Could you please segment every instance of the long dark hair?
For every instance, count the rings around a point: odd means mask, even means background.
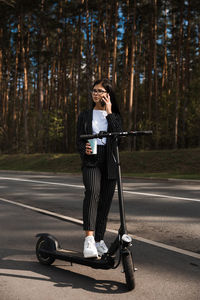
[[[110,95],[110,99],[112,104],[112,112],[116,113],[120,115],[120,113],[116,100],[115,94],[113,90],[111,81],[109,79],[105,78],[104,79],[96,80],[93,85],[92,88],[94,88],[94,86],[101,83],[104,88],[105,88],[106,92]],[[95,104],[93,101],[93,106],[94,108]]]

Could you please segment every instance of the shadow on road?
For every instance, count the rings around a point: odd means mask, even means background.
[[[70,268],[74,267],[67,263],[60,265],[44,266],[39,263],[34,261],[28,260],[20,260],[20,257],[24,257],[24,259],[28,256],[32,258],[35,253],[28,251],[22,251],[11,249],[4,249],[3,252],[6,253],[5,257],[0,256],[0,276],[11,277],[22,279],[26,279],[52,282],[55,287],[71,287],[74,289],[81,289],[95,293],[108,294],[119,294],[128,292],[125,284],[119,282],[108,280],[97,280],[89,276],[77,273],[70,270],[63,269],[63,267],[69,266]],[[9,256],[16,256],[16,259],[9,259]],[[21,275],[19,271],[24,271],[25,275]],[[28,272],[32,272],[32,275],[28,275]],[[7,270],[11,270],[11,273],[7,272]]]

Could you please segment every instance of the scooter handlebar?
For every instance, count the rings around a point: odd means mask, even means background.
[[[135,136],[152,135],[153,133],[154,132],[150,130],[148,131],[134,131],[118,132],[100,132],[97,134],[81,135],[80,136],[81,139],[86,139],[101,138],[99,139],[106,137],[111,137],[113,136],[118,137]]]

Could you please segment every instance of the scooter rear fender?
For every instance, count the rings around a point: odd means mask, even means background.
[[[57,239],[53,236],[47,233],[40,233],[36,235],[36,237],[46,240],[48,240],[48,246],[49,250],[51,249],[52,251],[56,251],[61,248]]]

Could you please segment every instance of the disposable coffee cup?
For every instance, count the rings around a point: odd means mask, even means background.
[[[97,154],[97,139],[93,138],[95,139],[90,139],[88,140],[90,144],[92,151],[91,155],[92,154]]]

